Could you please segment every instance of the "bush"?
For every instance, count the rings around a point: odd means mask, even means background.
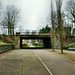
[[[67,49],[66,50],[70,47],[75,47],[75,38],[74,38],[72,39],[71,39],[69,43],[66,45],[64,45],[63,49]]]
[[[68,45],[63,45],[65,46],[62,48],[67,50],[69,47]]]
[[[68,46],[70,47],[75,47],[75,43],[73,43]]]
[[[75,39],[74,37],[72,40],[71,39],[69,43],[75,43]]]
[[[67,49],[66,50],[70,47],[75,47],[75,43],[70,44],[64,45],[63,49]]]

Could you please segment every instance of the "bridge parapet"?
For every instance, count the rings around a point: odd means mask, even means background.
[[[33,32],[16,32],[17,37],[18,36],[23,35],[50,35],[50,33],[45,33]]]

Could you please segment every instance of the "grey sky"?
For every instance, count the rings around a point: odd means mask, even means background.
[[[34,30],[39,29],[47,24],[47,18],[50,12],[50,1],[52,0],[2,0],[4,6],[9,5],[14,5],[21,10],[20,15],[21,13],[21,20],[19,24],[20,25],[22,25],[24,29],[29,30]]]
[[[19,8],[20,8],[21,12],[20,11],[21,17],[21,21],[22,22],[18,23],[22,25],[24,29],[31,30],[35,30],[40,27],[44,27],[42,26],[46,25],[46,19],[50,11],[49,8],[50,10],[50,0],[2,0],[4,6],[9,5],[14,5]]]

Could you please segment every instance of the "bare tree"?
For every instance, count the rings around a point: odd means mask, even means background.
[[[3,27],[8,29],[8,35],[14,35],[14,28],[16,25],[19,19],[19,10],[14,6],[7,6],[4,16],[4,18],[2,22],[1,23]]]
[[[51,0],[51,23],[52,27],[51,31],[52,35],[51,34],[52,46],[54,52],[54,48],[55,36],[55,31],[56,19],[56,13],[53,7],[53,1]]]
[[[57,28],[57,13],[53,5],[53,3],[54,5],[53,0],[51,0],[51,11],[48,17],[47,18],[47,22],[52,26],[50,32],[51,40],[53,51],[54,51],[55,38],[56,35],[55,28]]]
[[[65,8],[67,12],[68,15],[69,13],[68,17],[71,21],[75,23],[75,0],[69,0],[67,3]]]
[[[72,34],[73,32],[73,26],[75,23],[75,0],[69,0],[66,5],[65,7],[66,13],[65,13],[70,21],[71,23],[72,21],[71,27],[72,25]],[[68,15],[67,16],[67,14],[68,14]]]
[[[61,11],[62,5],[62,0],[56,0],[57,12],[58,25],[59,38],[61,50],[62,55],[63,53],[63,24]]]

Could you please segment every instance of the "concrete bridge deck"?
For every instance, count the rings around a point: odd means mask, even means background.
[[[30,34],[20,33],[16,33],[16,36],[25,37],[36,37],[34,38],[39,37],[37,38],[41,37],[43,38],[46,37],[50,37],[50,34],[49,33],[45,33],[35,34]]]

